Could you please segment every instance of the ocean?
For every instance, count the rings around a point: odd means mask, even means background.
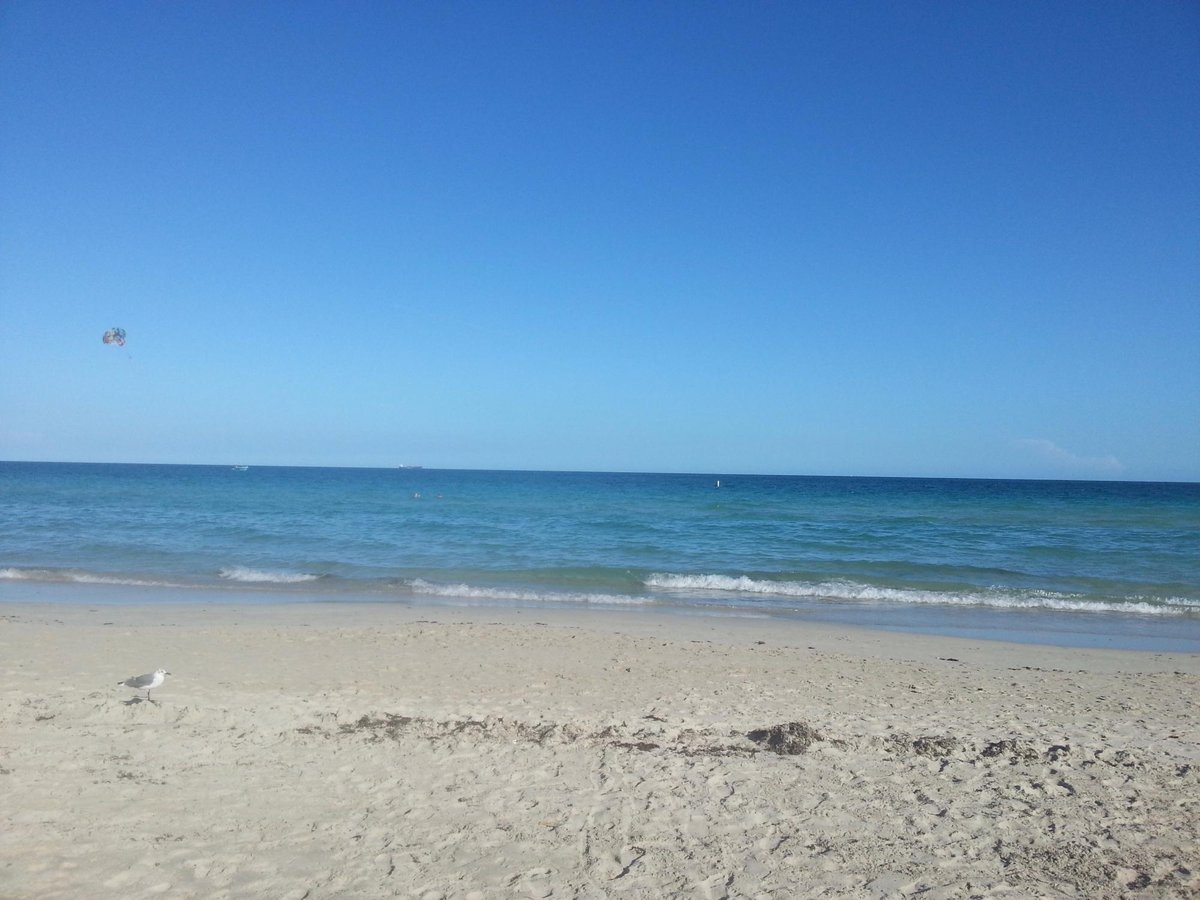
[[[69,600],[76,602],[361,602],[648,609],[694,615],[784,617],[897,630],[1077,646],[1200,652],[1200,484],[1054,481],[603,473],[42,463],[0,462],[0,600]]]

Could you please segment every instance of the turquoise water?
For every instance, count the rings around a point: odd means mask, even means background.
[[[266,600],[324,600],[670,609],[680,612],[811,618],[907,630],[1042,642],[1200,651],[1200,484],[1182,484],[468,471],[0,463],[0,599],[29,598],[40,586],[73,585],[72,596],[103,602],[118,585],[138,602],[153,588],[194,589],[197,599],[250,591]]]

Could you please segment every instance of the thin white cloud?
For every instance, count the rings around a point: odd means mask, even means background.
[[[1014,446],[1046,464],[1060,470],[1078,474],[1115,475],[1124,471],[1124,466],[1114,455],[1092,456],[1083,456],[1062,448],[1050,440],[1039,438],[1023,438],[1013,442]]]

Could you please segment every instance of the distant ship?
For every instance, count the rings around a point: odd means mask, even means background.
[[[407,470],[421,469],[424,467],[421,465],[416,465],[402,464],[398,466],[398,469]]]
[[[235,465],[231,467],[233,471],[247,471],[249,466],[244,465]]]

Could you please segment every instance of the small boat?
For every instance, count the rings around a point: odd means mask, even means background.
[[[402,464],[398,466],[398,469],[405,470],[415,470],[424,468],[420,465],[416,465]]]
[[[231,467],[233,471],[247,471],[249,467],[245,465],[235,465]]]

